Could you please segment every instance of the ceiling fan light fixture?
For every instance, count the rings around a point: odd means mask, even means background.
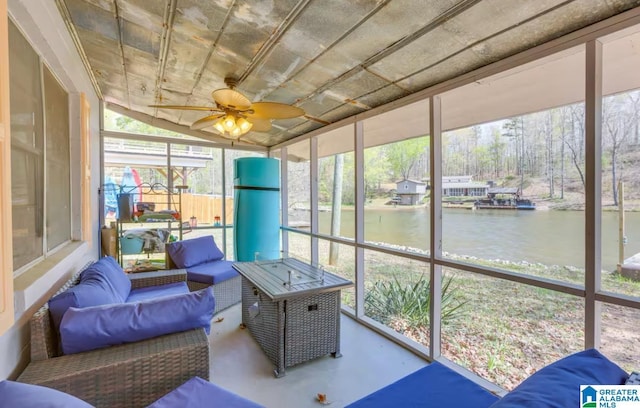
[[[219,119],[213,126],[217,131],[224,135],[225,131],[225,129],[223,125],[223,119]]]
[[[239,118],[236,122],[236,126],[239,127],[242,132],[242,134],[247,133],[253,126],[253,124],[244,118]]]
[[[241,128],[236,126],[229,132],[231,136],[235,138],[239,138],[245,132],[242,132]]]
[[[227,132],[231,132],[235,127],[236,129],[236,120],[233,114],[227,114],[224,118],[222,124],[222,125]]]

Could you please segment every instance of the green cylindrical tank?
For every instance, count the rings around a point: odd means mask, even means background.
[[[234,165],[234,248],[236,261],[255,261],[257,255],[259,259],[278,259],[280,252],[280,223],[279,218],[280,196],[280,163],[278,159],[257,157],[235,158]]]

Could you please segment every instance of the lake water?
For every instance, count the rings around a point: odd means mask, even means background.
[[[517,262],[524,261],[535,263],[565,265],[584,267],[584,211],[561,211],[541,210],[529,211],[444,209],[443,211],[443,251],[461,255],[468,255],[486,259],[499,259]],[[429,245],[429,208],[395,208],[385,209],[365,209],[365,241],[380,242],[428,250]],[[603,212],[602,217],[602,267],[606,270],[614,270],[618,259],[618,212]],[[625,213],[627,244],[625,248],[625,259],[640,252],[640,212]],[[341,236],[354,238],[354,210],[342,210]],[[320,212],[319,217],[320,233],[329,233],[331,212]]]

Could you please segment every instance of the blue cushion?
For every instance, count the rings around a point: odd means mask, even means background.
[[[79,308],[110,304],[116,304],[123,303],[122,299],[114,289],[109,281],[97,273],[88,275],[76,285],[53,297],[48,302],[51,317],[55,328],[58,329],[63,316],[70,307]]]
[[[48,408],[93,408],[93,406],[81,400],[76,397],[57,390],[41,386],[11,381],[0,381],[0,407]]]
[[[239,276],[238,272],[232,267],[233,261],[219,260],[201,264],[187,268],[187,279],[190,281],[208,284],[217,284],[226,280]]]
[[[126,343],[134,342],[172,333],[203,327],[209,333],[211,320],[215,309],[215,301],[211,287],[198,291],[139,302],[114,305],[106,305],[79,309],[71,307],[65,314],[60,325],[60,332],[63,354],[70,354]]]
[[[132,290],[129,296],[126,300],[127,303],[130,303],[142,301],[150,299],[155,299],[164,296],[169,296],[189,293],[189,289],[186,282],[176,282],[168,284],[138,288]]]
[[[114,293],[117,296],[124,302],[127,298],[131,289],[131,282],[127,275],[113,257],[108,256],[102,258],[90,266],[81,273],[80,278],[81,282],[91,279],[107,280]]]
[[[221,259],[225,256],[216,245],[213,236],[209,235],[188,240],[171,243],[167,245],[166,250],[171,259],[178,268],[187,268],[207,262]]]
[[[206,381],[199,377],[193,377],[179,387],[164,396],[146,408],[193,408],[212,407],[237,408],[261,408],[262,406]]]
[[[423,407],[472,408],[487,408],[499,398],[475,383],[436,361],[429,365],[347,406],[349,408]]]
[[[549,408],[579,406],[580,402],[580,385],[623,385],[629,375],[617,365],[609,360],[595,349],[589,349],[584,351],[573,354],[546,366],[525,380],[501,400],[491,406],[493,408],[504,408],[530,406],[531,402],[535,401],[535,408]]]

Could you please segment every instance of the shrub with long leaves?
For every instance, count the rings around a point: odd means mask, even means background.
[[[395,273],[392,280],[376,281],[366,292],[365,299],[365,314],[385,324],[396,318],[404,318],[411,326],[427,326],[429,322],[430,298],[430,281],[422,274],[416,282],[401,282]],[[456,288],[453,284],[453,276],[443,277],[441,306],[442,312],[442,324],[449,324],[463,314],[466,301],[460,301],[455,295]]]

